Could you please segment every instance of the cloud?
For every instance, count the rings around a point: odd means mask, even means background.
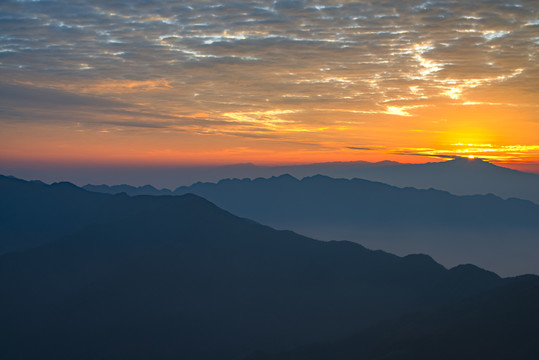
[[[249,82],[253,85],[255,78],[261,76],[268,86],[275,86],[275,80],[295,88],[304,80],[323,83],[324,79],[316,78],[316,71],[330,63],[327,71],[347,74],[337,77],[349,82],[348,93],[353,94],[355,85],[369,79],[380,88],[376,95],[382,97],[386,81],[403,82],[410,78],[423,81],[450,77],[456,82],[480,69],[489,69],[479,64],[493,58],[501,59],[509,52],[521,55],[520,64],[530,51],[522,51],[528,42],[521,30],[531,19],[518,7],[486,2],[471,6],[463,2],[392,2],[393,9],[380,3],[363,4],[299,1],[228,2],[224,4],[209,2],[185,2],[182,8],[174,7],[170,1],[156,2],[148,1],[126,6],[102,2],[92,3],[57,3],[49,8],[38,3],[30,5],[11,2],[11,17],[19,19],[25,26],[8,28],[13,35],[8,42],[10,58],[3,66],[22,65],[40,70],[70,72],[72,76],[84,76],[80,71],[87,70],[110,74],[117,70],[121,76],[140,77],[150,73],[173,79],[179,77],[182,66],[206,68],[210,67],[229,72],[229,76],[236,75],[239,70],[220,69],[231,65],[252,66]],[[515,37],[524,42],[518,49],[491,50],[492,46],[514,43]],[[490,77],[524,67],[490,66]],[[285,79],[272,69],[286,69],[298,77],[304,74],[305,79]],[[331,94],[344,85],[326,83],[325,90]],[[445,92],[442,86],[430,86],[430,96]],[[335,60],[335,53],[342,53],[342,58]],[[424,35],[424,27],[430,28],[429,35]],[[432,18],[445,18],[433,24]],[[195,70],[193,77],[203,76]],[[504,12],[495,10],[502,5]],[[166,69],[176,69],[170,74]],[[27,46],[34,41],[36,46]]]
[[[345,148],[353,150],[369,151],[373,151],[381,149],[378,147],[362,147],[348,146]]]
[[[422,119],[418,108],[471,103],[509,103],[528,108],[534,103],[539,86],[538,35],[539,4],[535,1],[496,0],[456,1],[392,0],[371,2],[314,0],[174,1],[169,0],[97,1],[11,1],[3,1],[0,16],[0,70],[2,74],[2,112],[8,118],[38,117],[44,121],[74,117],[84,123],[139,124],[150,131],[173,130],[220,134],[253,132],[252,137],[263,136],[254,128],[262,128],[278,137],[294,132],[309,134],[318,142],[322,132],[333,141],[343,136],[338,131],[339,121],[354,121],[353,115],[369,126]],[[107,118],[95,120],[96,108]],[[208,115],[202,118],[190,116],[202,112]]]
[[[409,155],[442,158],[466,158],[471,156],[492,161],[509,163],[514,162],[520,162],[536,158],[539,154],[539,145],[505,145],[499,146],[491,144],[475,144],[455,143],[442,149],[424,148],[403,148],[392,151],[395,155]]]
[[[27,108],[54,109],[59,107],[72,108],[101,108],[105,107],[114,108],[125,107],[130,105],[119,101],[67,92],[50,88],[44,88],[28,86],[24,85],[0,83],[0,107],[7,108]]]

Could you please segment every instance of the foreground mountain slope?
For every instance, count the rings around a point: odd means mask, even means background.
[[[107,211],[105,207],[108,197],[100,194],[92,195],[82,191],[74,185],[67,183],[56,183],[51,186],[38,181],[29,182],[14,178],[0,175],[0,254],[36,246],[56,239],[60,236],[68,234],[95,220],[96,216],[103,211]]]
[[[56,206],[62,211],[97,202],[110,211],[102,213],[83,227],[60,239],[29,250],[0,255],[0,357],[24,359],[43,358],[68,359],[161,358],[225,359],[240,358],[256,350],[279,351],[310,342],[332,340],[390,317],[447,303],[499,286],[506,282],[496,275],[474,267],[446,269],[424,254],[402,258],[347,242],[320,242],[286,231],[277,231],[249,220],[237,217],[194,195],[159,197],[96,194],[72,187],[68,197],[59,197],[55,186],[40,187],[48,201],[48,206]],[[3,190],[24,193],[36,184],[20,182],[13,188]]]
[[[86,191],[70,183],[62,182],[49,185],[39,181],[26,181],[19,179],[0,175],[0,254],[16,251],[20,251],[56,240],[60,237],[74,232],[96,222],[109,221],[128,218],[139,210],[125,205],[126,195],[112,197],[108,195]]]
[[[351,337],[331,343],[309,345],[285,353],[273,354],[262,353],[250,355],[249,360],[373,360],[382,359],[405,360],[438,359],[442,360],[457,359],[473,360],[478,359],[502,360],[509,359],[534,359],[539,353],[539,344],[536,340],[539,336],[539,277],[522,277],[506,285],[434,310],[414,313],[373,326]]]

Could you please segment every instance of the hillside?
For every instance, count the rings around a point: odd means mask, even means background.
[[[237,217],[194,195],[153,197],[96,194],[65,184],[48,186],[14,179],[3,179],[2,192],[11,194],[11,199],[24,198],[28,207],[32,202],[29,194],[41,200],[32,207],[32,216],[27,216],[27,224],[41,221],[34,217],[38,204],[57,209],[57,214],[66,214],[75,209],[99,209],[90,218],[68,234],[29,250],[0,255],[0,308],[1,324],[0,357],[24,359],[43,358],[67,359],[160,358],[230,359],[243,357],[257,350],[278,351],[317,341],[331,341],[391,317],[452,302],[507,283],[494,274],[474,267],[446,269],[425,255],[400,257],[379,251],[372,251],[351,242],[325,242],[313,240],[288,231],[277,231],[249,220]],[[19,217],[25,216],[24,208],[19,205]]]

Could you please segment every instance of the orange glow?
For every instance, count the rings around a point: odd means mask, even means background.
[[[4,125],[0,137],[2,145],[0,161],[36,161],[61,163],[167,165],[195,164],[204,165],[253,162],[259,164],[294,164],[333,161],[374,161],[389,160],[416,163],[432,161],[433,156],[442,160],[452,156],[480,158],[504,164],[531,164],[539,162],[539,145],[529,144],[539,132],[538,124],[519,121],[520,132],[515,131],[516,121],[508,127],[502,122],[490,126],[480,117],[473,118],[476,112],[459,111],[462,118],[456,118],[457,113],[452,113],[454,106],[439,107],[439,113],[434,106],[408,109],[410,116],[385,113],[383,109],[380,114],[359,114],[353,111],[331,111],[319,110],[303,111],[281,110],[224,113],[222,119],[228,124],[223,128],[218,121],[214,127],[199,128],[195,123],[186,127],[181,126],[183,117],[163,123],[163,127],[151,128],[123,126],[122,122],[129,124],[129,119],[115,118],[102,118],[103,124],[90,127],[75,123],[26,127],[22,128],[16,124]],[[209,111],[185,113],[188,119],[206,119],[216,116]],[[441,113],[452,120],[434,122],[429,119]],[[333,123],[325,122],[330,117]],[[474,119],[466,123],[465,118]]]
[[[476,4],[472,16],[466,7],[451,7],[454,14],[430,32],[418,32],[417,27],[432,27],[431,21],[446,4],[416,4],[412,2],[378,2],[354,8],[354,20],[348,3],[331,1],[311,6],[306,12],[272,5],[262,11],[256,2],[246,2],[236,21],[230,21],[227,4],[214,7],[200,4],[180,13],[168,3],[159,8],[145,7],[131,11],[98,9],[88,2],[67,7],[60,15],[53,7],[30,7],[20,4],[20,18],[30,21],[21,27],[18,20],[5,22],[0,105],[0,162],[28,161],[95,164],[231,164],[235,163],[280,164],[362,160],[371,161],[387,160],[416,163],[457,157],[483,159],[511,166],[533,166],[539,163],[539,108],[536,89],[539,82],[536,21],[530,17],[535,8],[527,1],[516,7],[493,8],[487,1]],[[75,16],[80,11],[87,13],[88,19]],[[94,24],[107,24],[101,30]]]

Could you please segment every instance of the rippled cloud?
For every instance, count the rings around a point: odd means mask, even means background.
[[[538,123],[537,110],[534,106],[539,92],[539,3],[530,0],[430,1],[313,1],[309,0],[249,1],[51,1],[3,1],[0,13],[0,64],[2,91],[10,94],[0,104],[3,115],[0,124],[70,121],[105,131],[139,126],[143,132],[177,132],[183,137],[208,135],[315,144],[325,151],[330,150],[384,149],[414,140],[402,134],[416,130],[450,132],[459,121],[447,116],[455,107],[473,117],[471,108],[514,107],[526,109],[519,119],[522,123]],[[526,141],[533,147],[539,140],[527,136]],[[492,124],[485,118],[480,126],[488,127]]]

